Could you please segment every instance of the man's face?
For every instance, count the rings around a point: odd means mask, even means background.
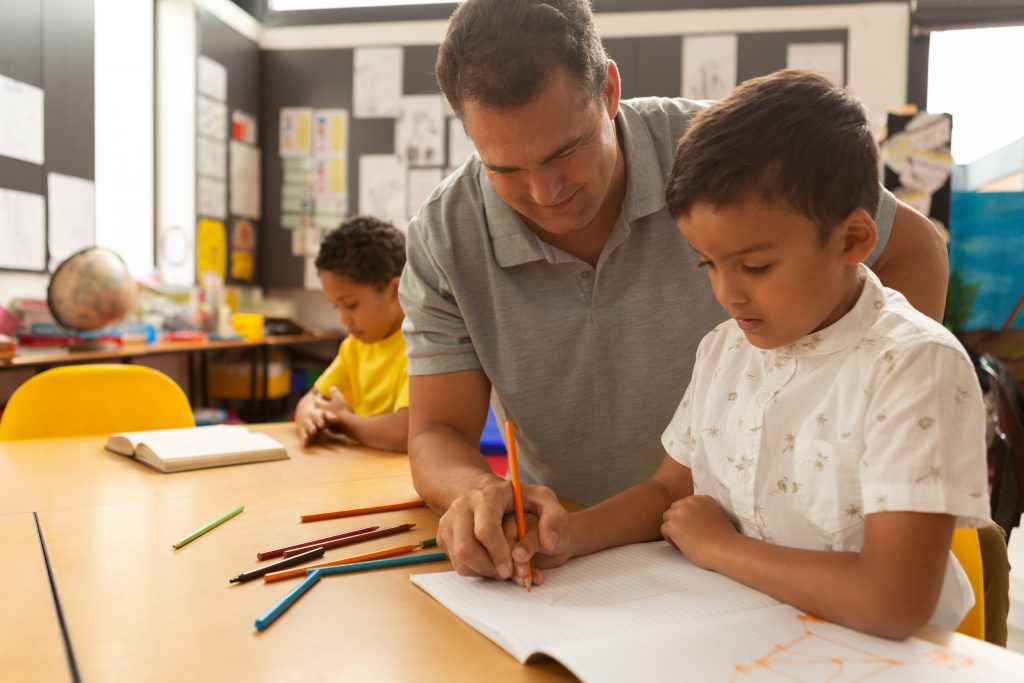
[[[469,100],[463,107],[463,120],[484,164],[491,182],[504,201],[525,219],[545,232],[563,234],[589,226],[609,194],[619,153],[614,118],[618,110],[618,78],[612,66],[609,76],[609,85],[600,99],[589,97],[578,81],[561,68],[553,70],[537,99],[515,110],[500,110]]]

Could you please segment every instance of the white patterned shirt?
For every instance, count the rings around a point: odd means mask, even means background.
[[[764,351],[751,345],[733,319],[719,325],[702,340],[690,384],[661,440],[670,456],[692,470],[695,493],[713,496],[745,535],[779,545],[815,550],[860,551],[866,514],[889,511],[954,514],[960,527],[985,526],[989,518],[984,411],[980,390],[972,364],[957,339],[942,326],[912,308],[902,295],[886,287],[862,264],[863,290],[853,309],[834,324],[784,347]],[[931,624],[954,629],[973,604],[973,594],[961,568],[951,554],[940,602]]]

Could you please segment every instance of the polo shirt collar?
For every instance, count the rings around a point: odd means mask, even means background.
[[[639,113],[627,102],[621,100],[616,122],[622,136],[626,167],[626,188],[621,215],[628,223],[657,211],[666,205],[664,197],[665,177],[658,161],[659,157],[653,140]],[[485,218],[496,260],[501,267],[509,267],[546,259],[545,250],[539,239],[523,222],[517,213],[501,198],[488,178],[483,164],[475,158],[477,178],[482,191]]]
[[[868,332],[877,320],[879,312],[884,307],[885,293],[884,288],[877,276],[864,265],[860,263],[859,272],[863,282],[862,290],[853,308],[846,314],[833,324],[819,331],[803,337],[796,342],[768,353],[781,354],[786,356],[805,357],[818,356],[833,353],[860,344],[872,342],[868,338]]]

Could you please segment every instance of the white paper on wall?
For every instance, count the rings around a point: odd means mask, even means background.
[[[359,200],[358,211],[363,214],[373,215],[379,218],[393,222],[396,227],[405,231],[407,222],[406,209],[406,173],[404,167],[395,155],[362,155],[359,160]]]
[[[690,36],[683,37],[682,64],[682,89],[683,97],[696,100],[715,100],[723,98],[735,87],[737,80],[737,38],[735,34],[722,35]]]
[[[208,57],[200,54],[197,65],[197,88],[200,93],[219,101],[226,101],[227,91],[227,70],[223,65]]]
[[[36,164],[42,164],[44,160],[44,92],[41,88],[0,75],[0,155]]]
[[[355,117],[368,118],[398,117],[402,93],[403,67],[403,49],[390,48],[356,48],[354,52],[353,79],[353,109]]]
[[[442,166],[444,162],[444,119],[441,95],[415,95],[402,97],[400,112],[396,121],[395,148],[398,159],[410,166]]]
[[[46,202],[42,195],[0,188],[0,268],[42,271],[46,269]]]
[[[448,152],[447,167],[452,168],[456,168],[460,166],[471,156],[476,152],[475,147],[472,141],[466,133],[461,121],[455,118],[452,118],[448,120]]]
[[[261,154],[259,148],[237,140],[232,140],[229,145],[230,155],[230,207],[232,215],[255,219],[259,219],[261,215],[261,181],[260,164]]]
[[[93,181],[51,172],[48,176],[48,239],[51,271],[67,257],[78,250],[95,245],[95,193]]]
[[[226,103],[201,95],[197,99],[197,131],[199,135],[221,141],[226,140],[228,125],[227,107]]]
[[[413,168],[408,170],[407,189],[406,214],[410,218],[414,217],[424,202],[431,194],[443,178],[443,171],[439,168]]]
[[[227,219],[227,186],[225,180],[200,176],[197,179],[197,212],[200,216],[221,219]]]
[[[841,87],[845,85],[845,75],[844,63],[845,53],[843,44],[838,42],[828,43],[792,43],[787,46],[787,68],[808,69],[819,73],[830,79],[833,83]]]
[[[227,180],[227,149],[224,141],[220,141],[200,136],[197,140],[197,171],[198,175],[224,180]]]

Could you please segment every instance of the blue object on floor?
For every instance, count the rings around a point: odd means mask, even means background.
[[[502,431],[498,424],[494,414],[490,406],[488,406],[488,413],[486,422],[481,436],[480,445],[480,452],[485,455],[490,454],[495,454],[506,455],[507,453],[505,444],[502,437]]]

